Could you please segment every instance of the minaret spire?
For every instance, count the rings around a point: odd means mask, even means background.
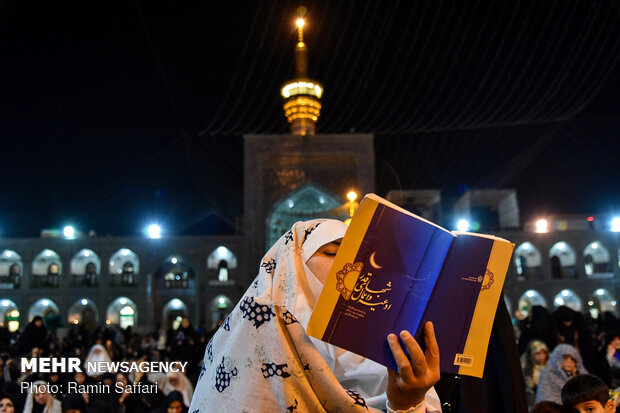
[[[305,25],[305,17],[307,10],[304,6],[300,6],[297,10],[299,15],[296,22],[298,35],[298,41],[295,49],[296,69],[296,78],[284,84],[281,90],[281,94],[284,99],[283,108],[288,121],[291,125],[291,134],[296,135],[314,135],[321,107],[320,99],[323,92],[323,87],[319,82],[309,79],[308,74],[307,47],[303,40],[303,29]]]

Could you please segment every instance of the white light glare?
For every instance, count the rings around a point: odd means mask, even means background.
[[[68,225],[63,228],[63,234],[66,239],[70,239],[75,238],[75,228],[72,226]]]
[[[176,264],[178,263],[178,259],[176,257],[172,257],[170,261],[171,261],[172,264]]]
[[[161,227],[156,224],[152,224],[147,227],[146,233],[147,231],[147,236],[152,239],[157,239],[161,238]]]
[[[595,242],[591,244],[592,249],[597,249],[598,247],[598,243]]]
[[[595,291],[596,296],[597,295],[600,296],[604,295],[605,291],[602,289],[600,288]]]
[[[534,297],[534,295],[535,295],[533,291],[530,290],[526,292],[526,296],[530,298]]]
[[[1,301],[3,307],[8,307],[9,305],[9,301],[5,299],[3,301],[2,299],[2,303]]]
[[[614,217],[611,221],[611,231],[614,232],[620,232],[620,217]]]
[[[458,231],[463,231],[461,232],[468,231],[470,227],[470,224],[468,220],[466,219],[460,219],[457,223],[457,227]]]
[[[567,297],[568,297],[570,293],[569,292],[568,290],[564,290],[561,292],[562,296]]]
[[[536,232],[539,233],[544,233],[548,232],[548,221],[545,219],[541,219],[537,220],[535,225],[536,227]]]
[[[50,304],[48,300],[44,299],[43,301],[42,299],[42,303],[44,306],[48,306]]]
[[[127,300],[125,298],[121,298],[119,301],[121,305],[123,305],[127,304]]]
[[[554,300],[556,304],[560,306],[564,305],[564,300],[560,297],[556,297],[558,298],[554,298],[556,299]]]
[[[87,306],[88,302],[86,299],[82,299],[81,302],[81,304],[85,306],[86,304]]]

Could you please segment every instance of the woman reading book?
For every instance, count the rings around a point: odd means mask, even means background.
[[[425,354],[409,332],[403,331],[398,338],[393,334],[386,338],[398,366],[398,371],[389,370],[374,362],[305,335],[305,328],[331,268],[340,242],[347,228],[342,222],[333,220],[315,220],[297,223],[270,249],[261,262],[258,275],[240,301],[208,344],[199,378],[189,412],[230,411],[275,411],[304,412],[308,411],[349,412],[383,409],[390,411],[423,412],[441,411],[439,399],[433,387],[439,378],[439,352],[431,323],[425,325]]]

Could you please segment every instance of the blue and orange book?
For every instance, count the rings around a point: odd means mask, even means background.
[[[307,327],[308,334],[319,339],[368,358],[393,369],[396,365],[386,340],[387,334],[408,330],[423,344],[423,326],[426,321],[433,321],[440,352],[440,367],[442,372],[482,377],[493,322],[514,245],[508,241],[491,235],[452,232],[413,214],[373,194],[367,194],[361,202],[342,241],[333,266]]]

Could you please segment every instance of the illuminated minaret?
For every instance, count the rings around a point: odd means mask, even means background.
[[[308,78],[307,69],[307,47],[303,40],[303,29],[305,22],[304,17],[306,13],[306,8],[301,5],[298,9],[299,17],[297,20],[298,36],[298,40],[295,51],[296,61],[296,77],[284,84],[281,90],[281,94],[284,99],[283,107],[285,116],[291,125],[291,134],[296,135],[314,135],[321,107],[320,99],[323,92],[323,86],[318,82]]]

